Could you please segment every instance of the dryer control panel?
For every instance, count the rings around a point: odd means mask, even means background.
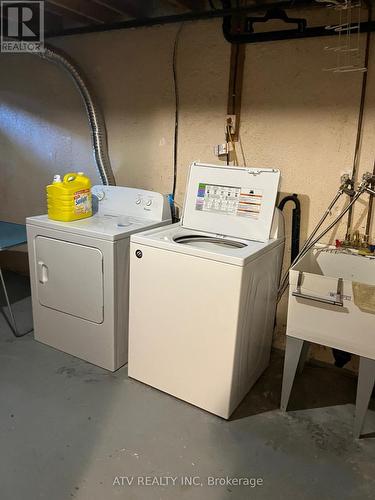
[[[154,220],[171,220],[171,215],[170,208],[167,196],[156,192],[139,189],[120,186],[112,186],[96,185],[92,187],[92,193],[95,201],[94,208],[100,215],[125,215]]]

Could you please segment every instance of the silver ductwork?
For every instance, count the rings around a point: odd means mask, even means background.
[[[45,44],[45,51],[33,53],[44,59],[56,64],[66,70],[76,85],[84,101],[89,122],[91,128],[93,149],[95,161],[102,183],[106,185],[114,185],[116,184],[109,157],[106,130],[103,114],[95,101],[91,90],[86,78],[74,62],[63,52]]]

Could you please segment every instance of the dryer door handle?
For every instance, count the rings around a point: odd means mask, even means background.
[[[46,264],[42,261],[38,261],[37,266],[38,264],[38,279],[39,283],[44,284],[48,281],[48,268]]]

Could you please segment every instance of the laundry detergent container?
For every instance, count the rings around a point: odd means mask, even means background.
[[[92,207],[91,184],[90,179],[81,172],[76,173],[67,173],[61,181],[60,176],[55,176],[54,182],[46,187],[47,195],[48,217],[53,220],[68,222],[85,218],[92,216]]]

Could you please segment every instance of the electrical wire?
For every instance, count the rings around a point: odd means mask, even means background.
[[[243,166],[246,167],[247,167],[246,157],[245,156],[243,147],[242,140],[240,133],[238,131],[238,140],[240,147],[241,153],[243,160]]]
[[[173,153],[173,182],[172,191],[173,203],[175,198],[176,193],[177,181],[177,171],[178,149],[178,139],[179,117],[179,92],[177,74],[177,58],[178,46],[182,29],[185,24],[181,23],[176,33],[173,49],[172,62],[173,86],[174,90],[175,110],[174,138]]]

